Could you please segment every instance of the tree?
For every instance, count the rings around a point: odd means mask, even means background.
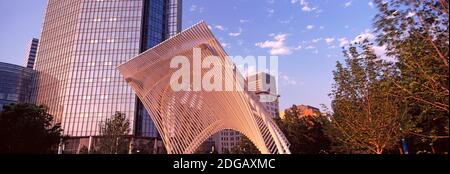
[[[386,46],[388,55],[396,59],[398,68],[400,72],[399,77],[393,81],[395,89],[390,93],[401,100],[401,110],[409,117],[407,122],[402,124],[402,128],[405,135],[414,141],[413,144],[418,151],[426,150],[443,153],[448,152],[449,122],[449,67],[448,63],[449,59],[449,13],[448,0],[393,0],[389,1],[377,0],[375,2],[380,12],[376,15],[374,26],[377,33],[377,43],[381,46]]]
[[[198,148],[194,154],[217,154],[217,150],[215,148],[214,141],[213,143],[209,142],[205,142],[199,147]]]
[[[398,99],[390,94],[392,89],[392,78],[397,76],[396,67],[381,59],[375,55],[371,44],[366,40],[361,43],[357,43],[356,46],[351,45],[349,49],[344,51],[346,67],[338,61],[334,75],[335,84],[330,95],[333,99],[332,104],[333,113],[332,122],[334,142],[339,152],[349,153],[380,154],[398,147],[401,135],[400,130],[402,115],[397,104],[399,103]]]
[[[243,135],[242,135],[238,146],[234,147],[229,153],[234,154],[261,154],[261,153],[258,149],[253,143],[250,139],[249,139]]]
[[[48,109],[43,106],[38,106],[30,104],[12,104],[4,106],[3,110],[0,114],[0,153],[19,154],[43,154],[56,153],[59,144],[62,137],[62,130],[59,124],[52,124],[53,120],[53,116],[48,113]]]
[[[90,153],[88,147],[84,146],[81,148],[80,147],[79,154],[89,154]]]
[[[291,153],[296,154],[316,154],[325,153],[329,151],[330,145],[331,143],[329,138],[326,134],[325,127],[329,124],[328,120],[321,116],[302,116],[295,105],[290,109],[286,110],[285,114],[285,118],[282,120],[276,120],[280,128],[284,133],[286,137],[289,141],[291,145],[290,148]]]
[[[107,154],[124,154],[128,153],[128,142],[126,137],[130,131],[130,123],[125,114],[120,112],[116,112],[116,114],[111,118],[105,120],[105,122],[100,124],[100,133],[101,137],[99,141],[99,146],[98,153]]]

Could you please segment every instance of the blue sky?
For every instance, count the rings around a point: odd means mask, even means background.
[[[376,10],[372,5],[370,0],[183,0],[183,28],[186,28],[202,20],[209,24],[217,38],[223,43],[226,50],[229,55],[279,56],[279,67],[280,71],[279,90],[281,96],[280,107],[284,109],[294,104],[305,104],[318,107],[322,104],[330,105],[329,95],[333,81],[332,76],[336,61],[343,59],[341,46],[345,45],[361,35],[370,37],[371,24]],[[42,18],[46,4],[46,0],[0,0],[0,61],[16,64],[22,64],[27,41],[33,37],[38,37],[41,29]]]

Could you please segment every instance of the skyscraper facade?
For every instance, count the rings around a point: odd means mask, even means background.
[[[25,67],[20,66],[7,63],[0,62],[0,110],[2,112],[3,106],[14,103],[33,103],[33,97],[31,91],[33,87],[33,70]]]
[[[99,123],[114,115],[116,111],[125,113],[132,124],[130,135],[154,137],[158,135],[151,120],[144,114],[148,114],[141,105],[135,94],[115,69],[119,65],[177,33],[181,30],[181,0],[69,0],[65,1],[57,0],[48,0],[38,53],[35,68],[38,74],[37,93],[37,103],[47,105],[57,122],[61,123],[65,135],[81,139],[73,144],[78,144],[77,149],[90,137],[99,136]],[[174,16],[175,20],[169,16]]]
[[[276,78],[272,75],[264,72],[249,76],[248,79],[249,86],[251,86],[255,87],[254,91],[253,92],[256,96],[258,100],[262,103],[266,110],[272,117],[276,119],[280,117],[279,112],[280,112],[279,107],[279,97]]]
[[[28,68],[33,69],[34,67],[37,51],[38,49],[39,40],[40,39],[34,38],[28,42],[26,51],[25,56],[24,64],[26,68]]]

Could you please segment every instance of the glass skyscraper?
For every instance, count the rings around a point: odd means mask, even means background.
[[[33,103],[33,97],[31,91],[33,87],[33,70],[28,68],[16,65],[0,62],[0,110],[1,112],[4,106],[13,103]]]
[[[37,103],[47,105],[54,116],[56,121],[61,123],[64,130],[64,134],[77,139],[75,147],[79,149],[80,144],[85,144],[89,137],[99,136],[99,123],[112,116],[117,111],[125,113],[132,124],[130,135],[141,137],[156,137],[157,133],[152,122],[135,94],[116,70],[116,67],[177,33],[181,31],[181,0],[48,0],[35,68],[38,74],[37,87]]]

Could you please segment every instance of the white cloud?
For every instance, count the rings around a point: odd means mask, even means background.
[[[359,35],[354,39],[350,42],[353,44],[354,43],[361,43],[365,40],[367,39],[368,40],[372,40],[376,37],[368,30],[364,30],[366,31],[364,32]]]
[[[385,46],[372,46],[372,48],[375,54],[381,58],[381,59],[390,61],[394,61],[395,60],[391,57],[389,57],[386,55],[387,49],[386,51],[387,47]]]
[[[306,29],[310,30],[315,28],[315,26],[313,25],[308,25],[307,24]]]
[[[242,33],[242,28],[239,28],[239,31],[234,33],[229,33],[229,36],[234,37],[240,36]]]
[[[288,75],[280,74],[280,77],[283,85],[294,86],[296,86],[298,84],[296,80],[289,76]]]
[[[352,1],[349,1],[345,3],[344,6],[345,8],[346,6],[346,8],[351,6],[352,5]]]
[[[365,40],[371,41],[375,40],[376,36],[367,29],[365,31],[356,37],[351,41],[352,44],[361,43]],[[395,59],[386,55],[386,51],[387,47],[385,45],[383,46],[374,45],[372,48],[375,54],[379,57],[384,60],[391,61],[395,61]]]
[[[324,26],[320,26],[319,29],[325,29],[325,27]]]
[[[267,9],[268,14],[269,12],[268,16],[270,17],[275,13],[275,9]]]
[[[372,8],[374,8],[374,5],[372,1],[371,1],[367,4]]]
[[[316,38],[318,39],[314,39],[313,38],[312,43],[316,43],[322,40],[322,38]]]
[[[240,21],[238,22],[243,23],[248,23],[250,21],[245,19],[240,19]]]
[[[315,49],[315,47],[311,45],[310,45],[306,47],[305,46],[305,50],[308,50]]]
[[[193,12],[197,10],[197,6],[196,5],[192,5],[190,8],[190,11]]]
[[[260,42],[255,44],[255,46],[257,46],[261,48],[269,48],[270,50],[270,54],[275,56],[280,55],[288,55],[292,54],[292,52],[291,48],[287,47],[285,44],[286,37],[289,35],[285,34],[278,34],[276,35],[272,34],[269,36],[273,37],[274,40],[270,41]]]
[[[348,45],[349,43],[348,39],[344,37],[342,38],[340,38],[338,39],[340,47],[344,47]]]
[[[344,27],[345,29],[349,29],[351,27],[349,25],[345,25]]]
[[[240,36],[242,34],[239,32],[235,33],[229,33],[229,36],[234,37]]]
[[[335,38],[325,38],[326,43],[329,44],[333,43],[335,40]]]
[[[196,5],[191,5],[191,6],[189,10],[191,12],[197,12],[202,13],[204,11],[204,7],[199,7]]]
[[[222,43],[222,45],[221,43],[222,47],[226,48],[230,48],[231,47],[229,43]]]
[[[221,25],[216,25],[213,27],[221,31],[223,31],[227,29]]]
[[[280,20],[279,22],[282,24],[288,24],[292,21],[288,19],[289,20]]]
[[[312,8],[306,5],[302,7],[302,10],[308,12],[313,11],[317,8]]]
[[[312,7],[308,4],[310,3],[305,0],[291,0],[292,5],[293,4],[300,3],[301,9],[303,11],[307,12],[311,12],[317,10],[317,7]]]

